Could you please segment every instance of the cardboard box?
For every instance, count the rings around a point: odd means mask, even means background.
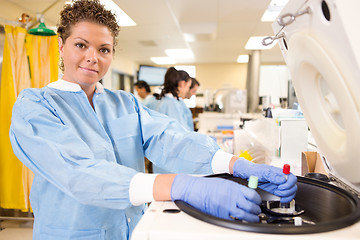
[[[301,175],[303,176],[307,173],[319,173],[324,174],[328,176],[328,174],[325,169],[323,162],[319,153],[317,152],[302,152],[302,168]]]

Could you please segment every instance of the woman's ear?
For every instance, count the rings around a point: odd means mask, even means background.
[[[58,37],[58,44],[60,57],[63,57],[63,49],[64,47],[63,42],[61,37]]]

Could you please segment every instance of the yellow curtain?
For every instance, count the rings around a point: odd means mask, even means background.
[[[36,88],[41,88],[54,81],[58,80],[58,47],[57,36],[37,36],[28,34],[26,37],[26,49],[28,54],[30,70],[31,82],[31,87]],[[28,198],[30,194],[31,185],[33,180],[34,176],[33,172],[24,166],[23,169],[23,184],[24,190],[26,194],[26,200],[28,203]]]
[[[29,68],[26,53],[25,44],[26,30],[22,28],[18,27],[5,26],[5,39],[1,77],[0,98],[0,117],[1,121],[0,128],[0,206],[3,208],[12,208],[27,211],[28,207],[23,185],[22,175],[23,171],[23,166],[13,153],[9,138],[9,130],[11,119],[12,108],[20,91],[25,88],[30,87]]]
[[[20,162],[13,153],[9,138],[9,131],[11,119],[12,108],[20,91],[29,87],[42,87],[53,81],[57,80],[58,76],[58,69],[57,65],[58,59],[58,53],[57,40],[56,36],[50,37],[36,36],[28,35],[25,29],[19,27],[5,26],[5,39],[0,90],[0,118],[1,122],[0,127],[0,208],[19,209],[27,212],[30,208],[29,198],[30,188],[34,174]]]
[[[47,36],[49,37],[32,35],[28,34],[26,38],[26,47],[29,58],[30,65],[31,79],[31,87],[38,88],[44,87],[51,82],[58,80],[58,47],[57,36]]]

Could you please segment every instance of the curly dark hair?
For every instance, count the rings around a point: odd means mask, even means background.
[[[71,4],[66,4],[63,9],[60,13],[60,18],[59,22],[57,26],[57,33],[64,43],[71,34],[72,27],[79,22],[91,22],[99,24],[104,26],[108,28],[112,34],[114,42],[113,49],[113,54],[115,51],[115,47],[117,43],[116,38],[120,30],[120,27],[117,23],[115,14],[109,10],[106,10],[104,6],[97,0],[73,0]],[[64,68],[63,63],[60,63],[60,68],[63,72]]]

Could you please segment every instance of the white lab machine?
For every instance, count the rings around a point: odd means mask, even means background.
[[[229,91],[223,96],[222,100],[224,107],[224,113],[246,113],[247,111],[247,93],[245,90],[233,89]]]
[[[225,87],[215,90],[217,91],[212,91],[208,89],[204,91],[205,107],[205,111],[212,111],[225,113],[236,114],[242,114],[247,112],[247,91],[234,88],[230,87]]]
[[[281,222],[253,223],[245,223],[227,220],[222,221],[202,213],[183,203],[161,202],[153,202],[133,232],[132,240],[188,239],[287,239],[360,239],[360,137],[360,33],[357,24],[360,20],[360,0],[290,0],[280,14],[277,21],[272,24],[276,36],[264,40],[269,41],[277,40],[290,71],[296,93],[307,123],[321,153],[326,161],[332,182],[328,183],[302,177],[298,177],[298,191],[295,201],[305,212],[304,222],[301,226],[287,225]]]
[[[239,128],[240,122],[241,114],[237,113],[230,114],[230,113],[208,112],[202,112],[204,113],[200,113],[198,118],[199,120],[198,131],[199,133],[211,135],[223,127],[234,128]]]

